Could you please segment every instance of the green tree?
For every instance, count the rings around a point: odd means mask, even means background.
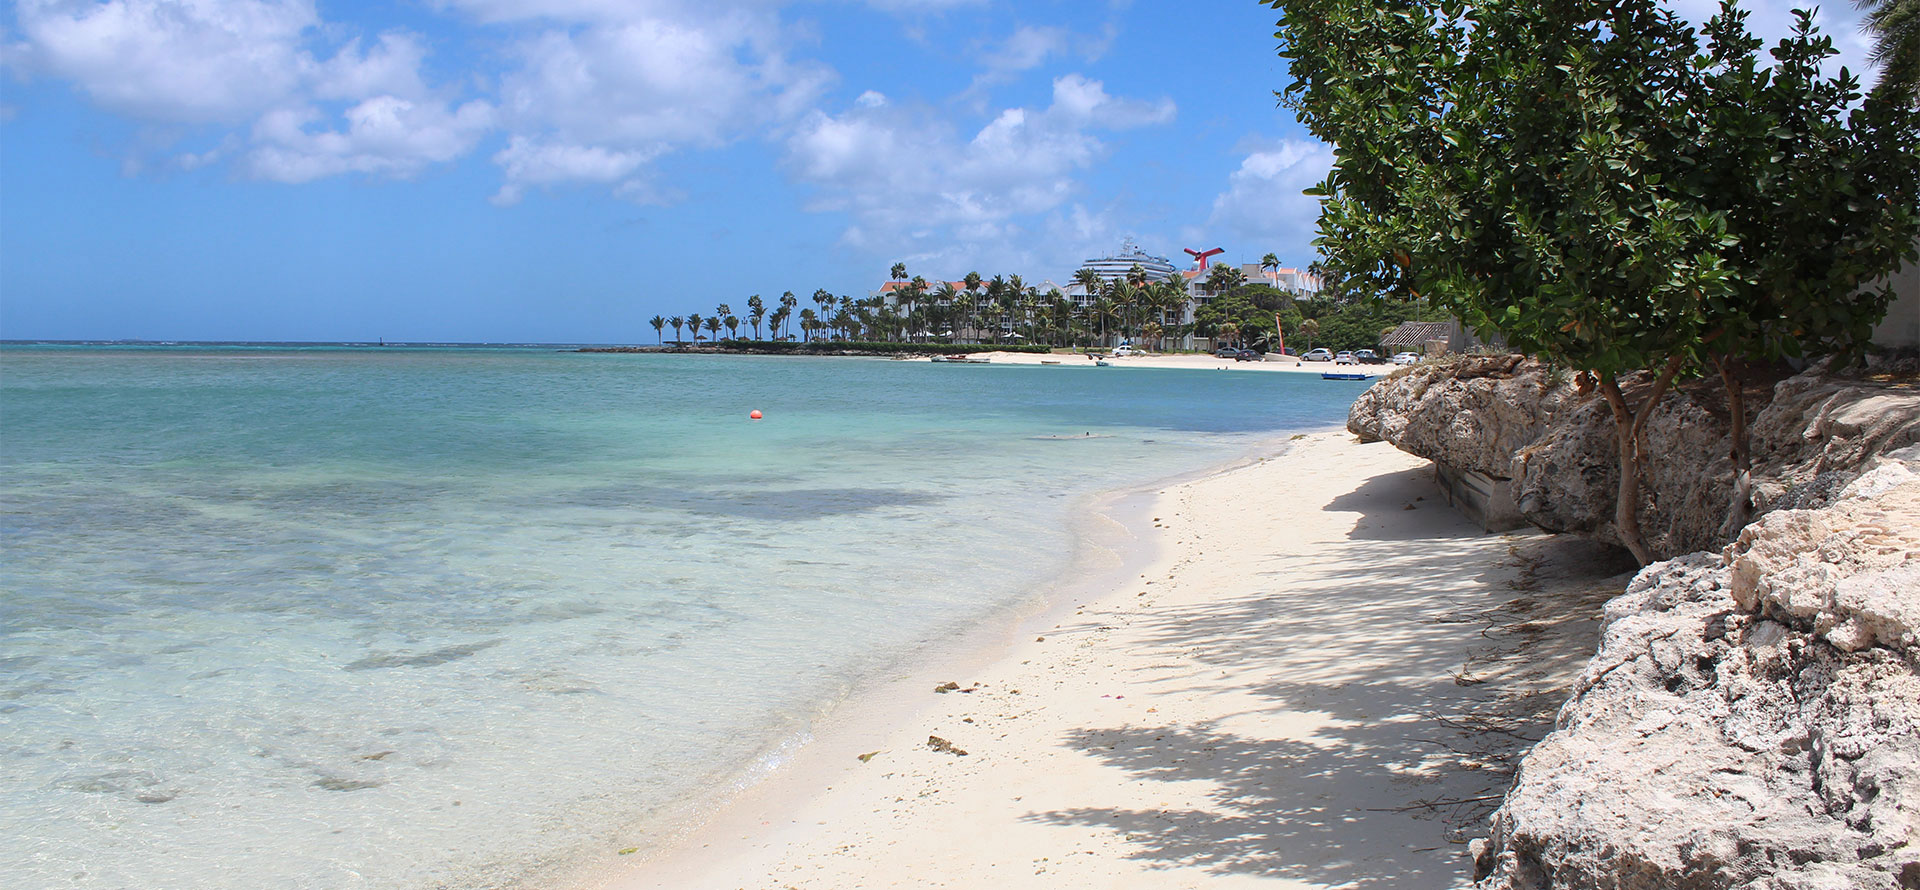
[[[1757,307],[1746,282],[1760,275],[1742,259],[1737,209],[1713,179],[1767,176],[1733,164],[1735,132],[1753,122],[1764,76],[1745,72],[1754,52],[1730,7],[1707,28],[1713,44],[1703,54],[1694,31],[1653,0],[1567,0],[1550,4],[1497,0],[1472,5],[1444,0],[1378,6],[1345,0],[1268,0],[1285,11],[1278,34],[1295,79],[1281,95],[1312,132],[1336,145],[1334,166],[1323,186],[1320,248],[1342,289],[1428,298],[1476,329],[1500,331],[1513,346],[1593,375],[1613,412],[1620,467],[1614,532],[1642,563],[1652,559],[1638,528],[1646,418],[1677,377],[1703,367],[1709,351],[1745,352],[1734,316],[1759,312],[1778,333],[1796,328],[1791,315]],[[1878,206],[1880,224],[1913,217],[1914,198],[1891,181],[1909,178],[1879,161],[1913,151],[1912,111],[1870,98],[1851,125],[1865,142],[1830,157],[1892,173],[1832,178],[1809,194],[1765,187],[1766,201],[1807,207]],[[1805,22],[1773,55],[1785,62],[1827,51]],[[1829,309],[1849,331],[1870,327],[1871,305],[1852,303]],[[1620,378],[1650,368],[1654,379],[1632,399]],[[1844,105],[1858,95],[1843,78],[1824,87]],[[1813,249],[1844,253],[1855,246],[1843,238]],[[1872,259],[1848,265],[1851,272],[1872,273]]]
[[[798,312],[799,325],[803,335],[803,342],[811,342],[812,334],[817,324],[817,314],[813,308],[803,308]]]
[[[676,335],[676,344],[681,343],[681,331],[686,319],[681,316],[674,316],[667,320],[669,324],[675,329]]]
[[[1313,348],[1312,343],[1314,338],[1320,331],[1321,326],[1319,320],[1310,318],[1300,322],[1298,330],[1306,341],[1302,351],[1309,351]]]
[[[649,321],[650,326],[656,331],[657,338],[663,346],[663,331],[666,324],[666,320],[663,316],[655,315]]]
[[[705,328],[709,334],[709,342],[715,342],[718,340],[718,334],[722,324],[722,320],[717,317],[708,317],[704,323]]]
[[[1246,283],[1246,277],[1240,269],[1229,264],[1221,263],[1216,263],[1209,267],[1205,288],[1209,291],[1217,294],[1226,292]]]
[[[738,339],[738,328],[740,324],[740,318],[730,314],[724,318],[724,324],[728,331],[729,339]]]
[[[897,262],[890,268],[890,281],[899,282],[905,280],[906,267],[904,263]]]
[[[1689,185],[1701,201],[1727,219],[1731,294],[1726,303],[1702,307],[1712,323],[1703,352],[1728,393],[1735,489],[1722,533],[1730,537],[1751,518],[1751,463],[1744,393],[1747,367],[1819,352],[1846,352],[1867,341],[1891,298],[1886,288],[1862,290],[1863,284],[1912,254],[1914,234],[1920,223],[1920,115],[1896,94],[1878,91],[1864,103],[1851,77],[1822,79],[1818,66],[1832,52],[1830,42],[1814,34],[1809,16],[1798,12],[1795,34],[1772,49],[1773,66],[1761,69],[1755,56],[1762,43],[1745,32],[1743,14],[1730,10],[1708,24],[1712,65],[1704,79],[1709,92],[1722,99],[1708,105],[1696,139],[1696,181]]]
[[[759,294],[752,294],[747,301],[749,309],[749,317],[753,330],[753,336],[755,340],[761,339],[760,333],[762,323],[767,313],[765,302]]]
[[[812,300],[818,308],[816,315],[816,328],[824,328],[837,298],[826,289],[817,289],[812,296]]]
[[[687,315],[690,332],[694,345],[698,346],[703,320],[703,316],[696,313]]]

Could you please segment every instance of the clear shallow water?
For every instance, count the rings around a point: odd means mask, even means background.
[[[863,360],[560,354],[544,350],[169,349],[0,348],[0,886],[23,888],[385,888],[509,886],[588,855],[647,842],[647,818],[680,801],[721,793],[783,750],[854,684],[958,629],[1009,613],[1066,565],[1068,513],[1084,495],[1218,464],[1274,432],[1336,425],[1363,386],[1288,374],[940,365]]]

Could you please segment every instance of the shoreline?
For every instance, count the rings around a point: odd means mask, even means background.
[[[1047,601],[1009,627],[973,633],[849,698],[801,749],[692,827],[639,860],[605,861],[580,886],[610,889],[742,887],[975,886],[988,881],[1029,886],[1465,886],[1469,867],[1460,833],[1440,811],[1451,800],[1467,804],[1506,777],[1451,764],[1425,741],[1431,718],[1471,710],[1485,693],[1456,680],[1474,667],[1481,627],[1447,620],[1452,613],[1495,614],[1536,567],[1513,556],[1542,535],[1487,535],[1442,505],[1424,462],[1380,444],[1360,446],[1343,432],[1321,432],[1269,443],[1237,461],[1137,491],[1113,493],[1091,521],[1099,527],[1074,561],[1079,581],[1043,591]],[[1568,646],[1545,674],[1528,658],[1527,683],[1565,682],[1578,668],[1580,647]]]
[[[1334,435],[1339,428],[1331,425],[1305,433],[1276,433],[1219,462],[1135,485],[1084,494],[1069,514],[1068,530],[1073,550],[1059,574],[1036,585],[1022,602],[1002,609],[956,637],[923,647],[883,674],[862,680],[840,701],[829,706],[801,736],[785,740],[731,778],[710,797],[681,803],[618,835],[645,845],[598,859],[547,876],[569,890],[616,890],[655,885],[633,883],[636,871],[668,867],[677,874],[699,870],[711,845],[709,835],[725,836],[755,829],[767,813],[782,812],[806,804],[816,791],[808,776],[838,772],[845,766],[838,752],[913,719],[923,707],[926,690],[955,677],[978,673],[1005,657],[1021,640],[1052,626],[1149,568],[1164,555],[1150,538],[1152,504],[1164,490],[1226,473],[1281,456],[1305,435]]]
[[[1107,367],[1168,370],[1202,370],[1307,373],[1338,372],[1365,373],[1373,380],[1389,375],[1403,366],[1384,363],[1337,365],[1332,362],[1305,362],[1294,356],[1275,356],[1259,361],[1239,361],[1192,353],[1138,353],[1126,356],[1113,356],[1108,354],[1019,352],[988,349],[967,352],[970,358],[986,360],[985,364],[1059,367],[1064,368],[1096,368],[1095,357],[1108,362]],[[934,356],[947,354],[937,349],[911,353],[890,353],[824,350],[820,351],[768,352],[714,348],[680,349],[652,347],[595,347],[575,350],[587,354],[632,354],[752,356],[783,356],[817,358],[862,358],[895,361],[930,363]]]

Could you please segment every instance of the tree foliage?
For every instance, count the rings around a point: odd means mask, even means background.
[[[1498,330],[1517,348],[1595,375],[1615,414],[1622,473],[1616,531],[1640,559],[1649,559],[1636,528],[1647,412],[1674,380],[1732,356],[1766,358],[1857,344],[1885,312],[1886,297],[1859,288],[1910,254],[1919,217],[1920,113],[1880,91],[1863,99],[1855,76],[1821,79],[1816,66],[1832,49],[1801,13],[1798,29],[1761,64],[1741,13],[1729,3],[1706,29],[1707,41],[1655,0],[1483,0],[1268,0],[1284,12],[1277,34],[1294,79],[1280,95],[1312,132],[1335,146],[1335,165],[1317,192],[1324,197],[1319,244],[1333,276],[1353,289],[1426,298],[1476,328]],[[1634,406],[1618,379],[1641,368],[1658,372],[1651,390]]]

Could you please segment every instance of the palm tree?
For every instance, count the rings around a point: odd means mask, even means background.
[[[817,289],[812,296],[812,301],[819,307],[818,316],[820,322],[824,323],[826,314],[830,312],[835,299],[833,295],[824,289]]]
[[[942,282],[933,292],[934,307],[939,307],[941,315],[950,316],[953,308],[959,300],[959,292],[951,282]],[[935,315],[930,306],[929,316],[931,317]]]
[[[1113,301],[1104,294],[1095,298],[1090,305],[1089,312],[1091,318],[1099,324],[1099,345],[1103,347],[1107,345],[1107,322],[1115,316],[1115,307]]]
[[[1237,339],[1239,332],[1239,328],[1238,324],[1232,321],[1223,321],[1216,326],[1216,335],[1218,339],[1232,342]]]
[[[1312,338],[1319,333],[1321,327],[1319,321],[1315,319],[1309,318],[1302,321],[1298,327],[1299,332],[1306,338],[1305,351],[1312,351]]]
[[[706,329],[709,333],[709,342],[715,342],[718,340],[718,333],[722,325],[721,319],[717,317],[708,317],[704,323]]]
[[[1083,287],[1083,292],[1090,298],[1096,297],[1100,284],[1100,278],[1097,272],[1089,268],[1080,268],[1074,275],[1074,281]]]
[[[676,330],[676,344],[678,345],[681,341],[681,330],[686,320],[683,316],[675,316],[668,320],[669,324]]]
[[[1876,44],[1870,59],[1882,67],[1877,87],[1899,92],[1912,92],[1916,101],[1920,101],[1920,0],[1855,0],[1856,8],[1868,10],[1863,26],[1876,37]]]
[[[753,329],[755,341],[760,339],[760,331],[762,322],[766,315],[766,306],[759,294],[753,294],[748,298],[749,316]]]
[[[1221,294],[1245,284],[1245,275],[1238,268],[1225,264],[1215,264],[1210,268],[1207,280],[1207,289],[1216,294]]]
[[[781,334],[791,314],[789,306],[783,305],[773,310],[769,318],[771,330],[776,340],[782,339],[784,335]]]
[[[890,268],[890,281],[904,281],[905,277],[906,267],[904,263],[897,262]]]
[[[659,315],[655,315],[648,322],[651,327],[656,330],[657,339],[661,341],[661,345],[663,345],[663,330],[666,324],[666,319]]]
[[[733,315],[729,314],[724,318],[724,324],[728,330],[730,339],[737,339],[737,330],[740,323],[740,319]]]
[[[813,308],[802,308],[799,313],[799,322],[803,335],[803,342],[810,341],[813,329],[816,325],[817,316]]]
[[[792,318],[794,310],[799,301],[791,291],[785,291],[781,297],[780,304],[784,311],[781,316],[781,320],[782,326],[788,320]]]
[[[704,316],[694,313],[687,316],[690,332],[694,345],[698,345],[700,338],[700,332]]]
[[[1317,297],[1324,282],[1324,278],[1327,273],[1327,269],[1318,259],[1308,264],[1305,271],[1312,280],[1313,295]]]

